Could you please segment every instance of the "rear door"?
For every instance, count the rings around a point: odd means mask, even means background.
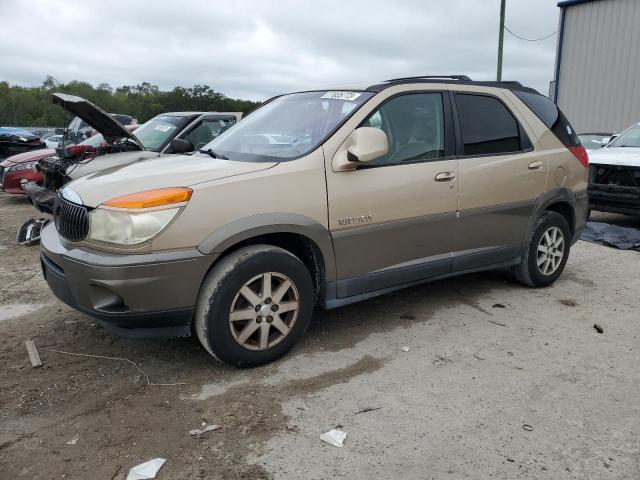
[[[491,95],[475,91],[458,91],[453,93],[460,165],[459,219],[457,241],[457,252],[454,259],[453,271],[462,271],[509,260],[518,256],[538,197],[545,191],[549,164],[542,155],[535,152],[528,132],[509,106],[509,99],[497,90]]]

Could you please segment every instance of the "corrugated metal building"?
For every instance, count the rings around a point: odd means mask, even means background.
[[[558,3],[561,10],[554,80],[551,84],[550,96],[560,107],[579,133],[621,131],[634,122],[640,121],[640,0],[565,0]]]

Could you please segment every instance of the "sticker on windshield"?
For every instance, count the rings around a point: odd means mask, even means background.
[[[155,129],[160,131],[165,132],[169,131],[171,128],[171,126],[165,125],[158,125],[154,127]]]
[[[362,93],[343,91],[330,91],[321,96],[320,98],[325,99],[332,99],[341,100],[352,101],[358,98]]]

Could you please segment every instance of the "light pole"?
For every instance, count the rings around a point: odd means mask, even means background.
[[[500,15],[499,38],[498,50],[497,73],[497,81],[502,81],[502,70],[503,48],[504,29],[505,17],[505,12],[506,0],[501,0]]]

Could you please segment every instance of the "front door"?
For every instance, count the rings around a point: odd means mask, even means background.
[[[360,125],[382,129],[386,133],[389,143],[388,154],[353,171],[339,172],[327,168],[329,227],[333,238],[338,278],[337,297],[341,298],[365,293],[448,273],[451,269],[450,252],[454,245],[458,189],[458,161],[454,158],[454,139],[452,125],[451,107],[447,92],[417,92],[398,95],[382,102]]]
[[[548,171],[547,161],[540,153],[536,153],[523,126],[505,104],[505,99],[490,95],[467,92],[454,94],[458,117],[460,161],[459,230],[454,266],[454,271],[463,271],[495,263],[506,262],[519,256],[525,235],[538,198],[545,191]]]

